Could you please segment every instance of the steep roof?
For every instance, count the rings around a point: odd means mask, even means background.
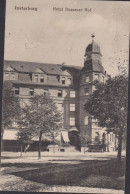
[[[101,55],[101,52],[100,47],[94,40],[92,43],[88,45],[85,51],[85,56],[89,53],[97,53]]]
[[[72,75],[73,79],[73,86],[78,87],[79,83],[79,78],[82,67],[72,66],[65,65],[59,64],[40,63],[31,62],[17,61],[6,61],[8,60],[4,61],[4,70],[6,70],[9,68],[7,67],[12,67],[17,73],[18,71],[18,80],[15,80],[15,83],[22,83],[34,84],[31,79],[31,73],[36,73],[42,71],[43,71],[43,73],[47,74],[48,79],[47,83],[42,83],[42,85],[62,85],[60,84],[59,84],[58,77],[59,75],[63,76]]]
[[[105,73],[105,72],[104,68],[99,60],[95,59],[91,59],[87,61],[87,65],[85,65],[82,70],[83,71],[93,71]]]
[[[5,60],[4,63],[4,69],[6,70],[8,66],[12,67],[14,69],[18,72],[31,73],[36,72],[38,68],[44,72],[44,73],[52,75],[69,75],[68,71],[67,73],[68,68],[69,70],[72,69],[76,71],[81,70],[81,68],[79,67],[75,67],[59,64],[40,63],[31,62],[21,61],[9,61]]]

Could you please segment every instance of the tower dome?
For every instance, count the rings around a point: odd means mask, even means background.
[[[101,52],[100,47],[94,40],[95,35],[93,33],[92,35],[92,43],[88,45],[85,51],[85,56],[89,55],[90,54],[100,54],[102,56]]]
[[[92,70],[93,71],[104,72],[104,69],[102,65],[102,56],[101,52],[100,47],[94,40],[95,35],[93,33],[92,35],[92,43],[87,46],[85,51],[84,60],[84,66],[82,70],[84,71],[88,71]]]

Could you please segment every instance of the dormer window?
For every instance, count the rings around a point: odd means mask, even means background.
[[[71,85],[72,83],[72,78],[68,78],[68,84]]]
[[[7,80],[9,80],[9,73],[5,73],[4,75],[4,79]]]
[[[11,73],[10,78],[10,80],[15,80],[15,73]]]
[[[44,76],[42,75],[40,75],[40,82],[42,82],[43,84],[44,80]]]
[[[34,82],[38,82],[38,75],[34,75]]]
[[[61,82],[64,86],[65,82],[65,77],[62,77],[61,80]]]

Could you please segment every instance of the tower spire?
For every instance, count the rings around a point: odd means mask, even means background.
[[[93,43],[94,41],[95,34],[93,33],[91,34],[92,40]]]

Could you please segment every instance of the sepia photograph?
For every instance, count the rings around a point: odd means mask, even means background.
[[[3,76],[2,103],[1,138],[1,153],[0,192],[8,191],[17,192],[45,192],[68,193],[100,193],[125,194],[127,134],[128,101],[129,63],[129,27],[130,5],[129,1],[99,1],[77,0],[6,0],[4,47]]]

